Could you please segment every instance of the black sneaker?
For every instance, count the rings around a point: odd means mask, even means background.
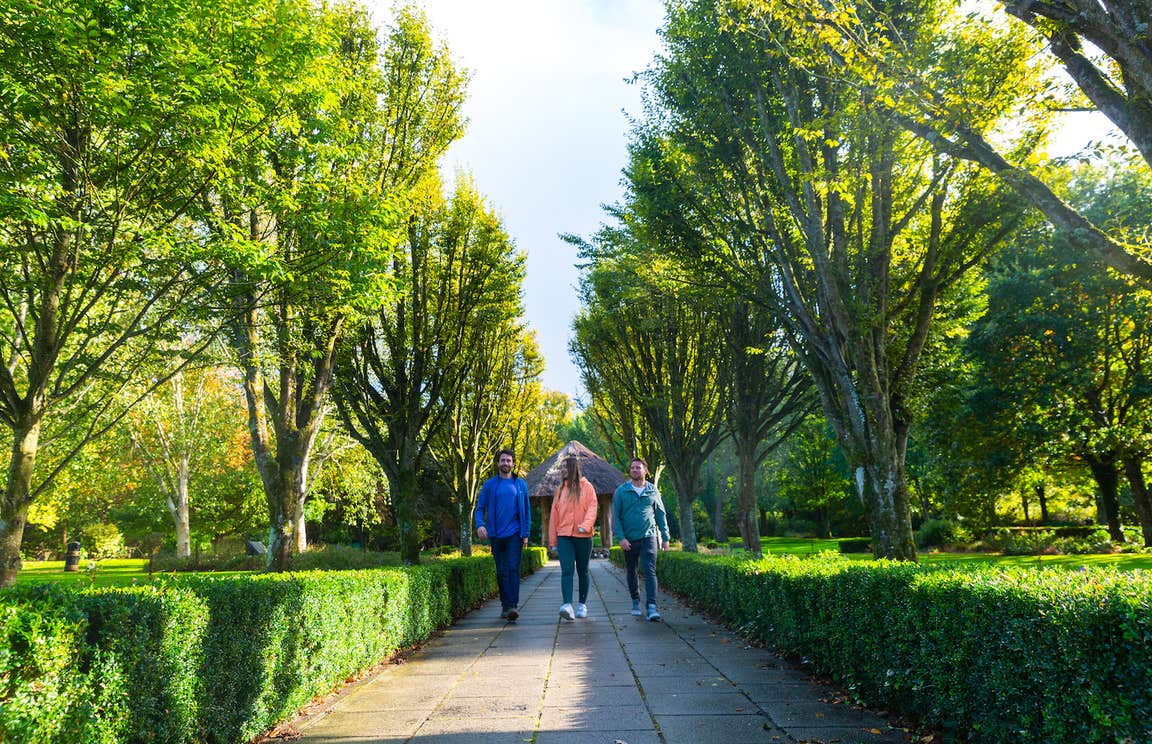
[[[507,611],[506,618],[508,622],[516,622],[519,616],[517,609],[512,608]]]

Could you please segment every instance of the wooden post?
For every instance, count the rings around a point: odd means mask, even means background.
[[[547,550],[551,547],[549,544],[549,522],[552,503],[552,496],[543,496],[540,498],[541,510],[541,543]]]
[[[612,494],[605,495],[598,495],[599,522],[601,545],[604,549],[608,549],[613,544],[612,531]]]

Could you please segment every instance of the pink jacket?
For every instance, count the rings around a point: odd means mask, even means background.
[[[583,477],[580,484],[580,493],[578,499],[573,499],[566,495],[562,495],[563,483],[557,490],[553,498],[549,523],[549,546],[556,546],[558,536],[591,538],[596,521],[597,511],[597,498],[593,485]],[[585,531],[578,531],[581,526]]]

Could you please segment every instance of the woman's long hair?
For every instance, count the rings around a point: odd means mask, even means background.
[[[575,498],[579,496],[582,476],[579,458],[575,456],[567,456],[564,461],[564,476],[562,482],[562,488],[565,496]]]

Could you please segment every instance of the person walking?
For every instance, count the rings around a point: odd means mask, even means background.
[[[526,481],[514,474],[515,456],[511,449],[501,449],[497,458],[498,473],[484,482],[480,491],[475,512],[475,521],[478,538],[489,540],[496,569],[498,588],[502,607],[501,618],[514,622],[518,619],[521,556],[523,548],[527,546],[531,527],[528,491]]]
[[[646,616],[649,621],[660,621],[656,600],[657,587],[656,566],[657,549],[669,550],[669,535],[665,508],[660,495],[654,484],[647,481],[647,463],[637,456],[630,463],[630,480],[617,488],[613,497],[613,532],[618,544],[624,552],[627,584],[632,601],[632,616],[641,616],[637,569],[640,564],[645,576]]]
[[[557,551],[561,568],[561,587],[563,603],[559,610],[559,618],[571,621],[577,618],[587,618],[586,604],[589,588],[588,566],[592,548],[592,536],[597,514],[597,499],[594,486],[582,475],[578,457],[568,455],[563,462],[564,477],[553,497],[549,523],[549,545]],[[578,600],[573,608],[573,572],[578,576]]]

